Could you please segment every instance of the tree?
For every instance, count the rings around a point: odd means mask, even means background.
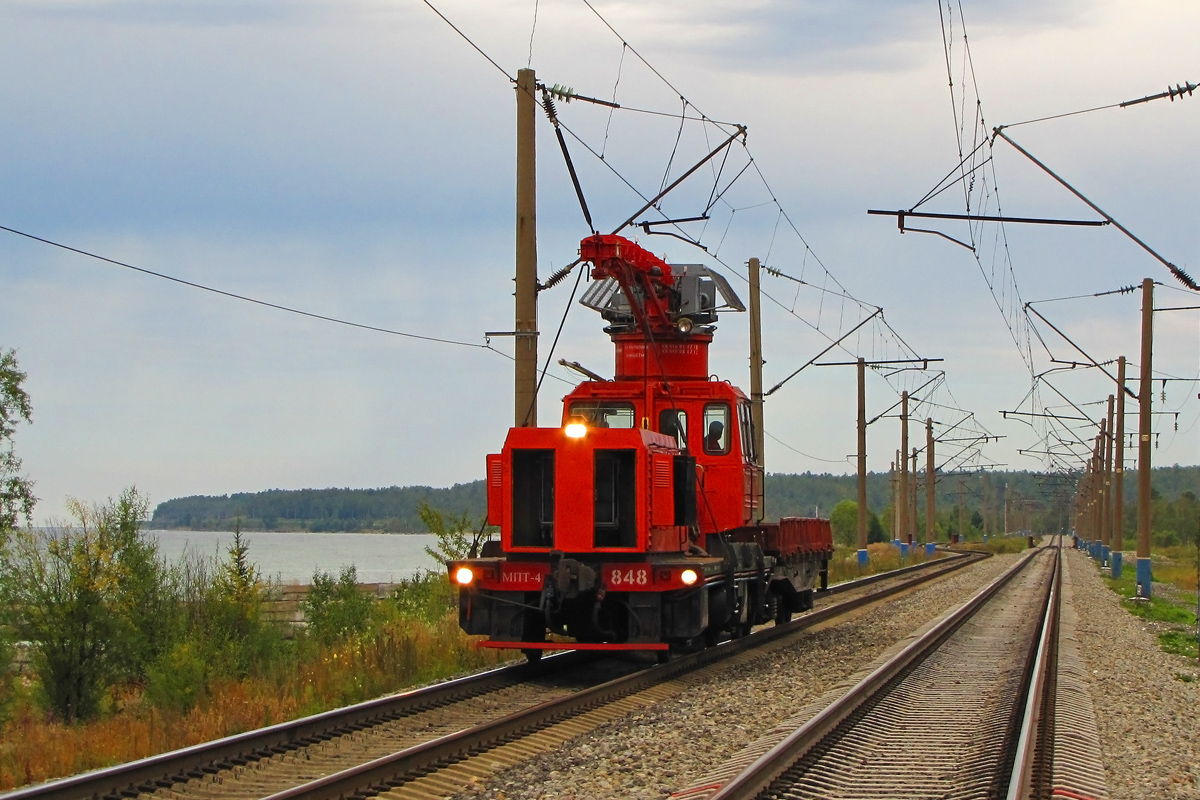
[[[830,516],[830,521],[836,543],[848,546],[857,547],[858,541],[858,506],[856,501],[850,500],[842,500],[834,506]],[[888,540],[879,517],[868,508],[868,543],[884,542]]]
[[[22,421],[29,423],[33,420],[29,397],[22,387],[26,374],[20,371],[14,350],[0,350],[0,545],[5,541],[23,515],[29,523],[36,500],[32,492],[33,482],[27,477],[21,475],[22,460],[16,455],[12,440],[18,423]]]
[[[426,553],[440,563],[466,558],[470,552],[475,525],[468,511],[460,514],[444,513],[432,508],[426,503],[422,503],[419,509],[420,517],[430,532],[436,535],[438,543],[436,548],[425,547]]]
[[[263,613],[272,588],[262,578],[256,565],[250,560],[248,542],[241,536],[239,519],[235,524],[234,541],[227,551],[226,559],[218,567],[208,602],[210,614],[207,646],[216,648],[217,671],[243,678],[259,667],[269,664],[281,642],[281,633]]]
[[[858,506],[856,501],[850,500],[842,500],[835,505],[830,515],[830,522],[835,543],[848,546],[856,546],[858,541],[857,527],[858,523]]]

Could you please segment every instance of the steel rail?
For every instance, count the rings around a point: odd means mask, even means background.
[[[1060,538],[1055,550],[1055,563],[1050,593],[1043,618],[1041,632],[1033,662],[1020,733],[1018,737],[1013,767],[1009,780],[1007,800],[1029,800],[1035,796],[1033,776],[1038,754],[1044,751],[1047,744],[1039,735],[1043,714],[1053,715],[1053,709],[1045,708],[1050,682],[1055,680],[1062,579],[1062,550]]]
[[[537,664],[520,663],[384,697],[157,755],[123,764],[0,794],[3,800],[88,800],[123,797],[140,790],[152,791],[264,757],[282,753],[399,718],[473,697],[520,682],[532,676],[568,667],[583,659],[582,654],[569,652],[543,659]]]
[[[1006,572],[995,579],[959,608],[863,679],[842,696],[753,762],[750,766],[722,786],[707,800],[752,800],[768,789],[772,783],[906,670],[922,660],[940,645],[979,610],[1001,589],[1029,565],[1043,550],[1032,551]]]
[[[676,677],[818,624],[924,583],[980,560],[991,554],[980,554],[979,558],[966,557],[947,563],[943,560],[941,570],[928,570],[894,586],[819,609],[787,623],[762,630],[587,689],[510,714],[500,719],[438,738],[269,796],[264,800],[341,800],[366,797],[388,791],[443,766],[456,762]]]
[[[975,560],[990,557],[990,553],[983,551],[961,550],[942,547],[942,551],[952,554],[946,558],[923,562],[879,573],[874,574],[832,585],[825,589],[814,591],[814,596],[818,598],[836,595],[857,589],[878,582],[930,569],[934,567],[954,563],[963,558]]]
[[[126,797],[139,792],[151,792],[240,765],[334,738],[519,683],[528,678],[576,665],[595,656],[579,650],[548,656],[535,664],[516,664],[298,719],[110,767],[22,788],[0,795],[3,800],[91,800]],[[858,607],[975,562],[966,552],[958,551],[952,558],[935,560],[838,584],[816,594],[822,597],[850,591],[876,582],[917,572],[927,573],[920,578],[849,602]],[[755,644],[806,627],[835,615],[825,609],[753,635]],[[845,603],[834,606],[842,613],[851,609]],[[667,666],[684,663],[682,659]]]

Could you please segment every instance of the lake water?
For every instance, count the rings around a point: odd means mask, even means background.
[[[249,558],[266,578],[277,579],[284,583],[309,584],[316,569],[337,575],[344,567],[355,566],[359,583],[392,583],[427,569],[445,570],[444,565],[436,562],[425,553],[425,546],[436,547],[437,538],[431,534],[379,534],[280,532],[243,532],[242,536],[248,547]],[[233,532],[158,530],[143,531],[158,540],[161,554],[169,562],[176,562],[186,550],[223,559],[233,540]]]

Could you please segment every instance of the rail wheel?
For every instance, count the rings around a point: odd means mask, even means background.
[[[521,651],[526,658],[528,663],[534,663],[540,661],[543,655],[544,651],[540,649],[528,648]]]

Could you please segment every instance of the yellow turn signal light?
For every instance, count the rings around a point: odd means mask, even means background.
[[[474,579],[474,572],[468,567],[464,566],[457,569],[454,576],[457,583],[463,586],[466,586],[472,583]]]
[[[694,584],[698,579],[698,573],[692,569],[684,569],[680,575],[680,579],[685,585],[690,586]]]

